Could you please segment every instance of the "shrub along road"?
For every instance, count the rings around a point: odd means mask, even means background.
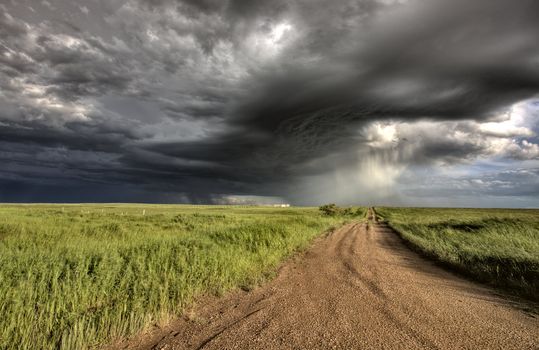
[[[181,319],[164,329],[159,329],[120,345],[140,349],[294,349],[361,348],[410,349],[539,349],[538,333],[539,320],[535,314],[524,311],[524,306],[498,296],[493,290],[461,278],[436,266],[408,249],[391,229],[373,219],[372,214],[368,222],[349,224],[316,241],[310,250],[285,264],[273,281],[250,292],[238,291],[221,298],[212,298],[201,301]]]

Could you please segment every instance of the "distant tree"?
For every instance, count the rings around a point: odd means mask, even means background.
[[[331,216],[335,216],[340,214],[340,209],[336,204],[332,203],[330,204],[328,204],[320,206],[319,209],[324,215]]]
[[[319,207],[319,209],[322,213],[323,215],[330,216],[358,216],[363,215],[363,212],[361,208],[357,208],[356,210],[350,207],[346,208],[342,208],[333,203],[323,205]]]
[[[355,213],[352,208],[344,208],[342,209],[341,210],[341,215],[350,216],[354,216]]]

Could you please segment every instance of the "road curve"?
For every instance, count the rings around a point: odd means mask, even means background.
[[[349,224],[316,241],[308,251],[285,264],[273,281],[250,292],[237,291],[222,298],[213,298],[189,311],[184,317],[169,326],[131,341],[126,347],[139,349],[393,349],[539,349],[539,320],[536,315],[525,312],[517,305],[497,296],[492,290],[461,278],[436,266],[408,249],[392,230],[370,218],[366,223]]]

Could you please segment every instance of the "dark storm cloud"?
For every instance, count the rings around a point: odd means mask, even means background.
[[[306,69],[291,65],[279,67],[277,76],[271,71],[261,76],[255,76],[257,91],[239,106],[239,114],[242,122],[273,129],[285,120],[292,118],[303,112],[317,111],[336,106],[347,106],[357,119],[371,115],[378,117],[418,118],[422,117],[448,119],[481,118],[510,103],[536,94],[539,88],[538,47],[536,34],[538,27],[535,14],[539,11],[537,1],[522,1],[517,4],[507,1],[476,2],[472,5],[461,1],[448,3],[437,1],[437,5],[444,5],[442,10],[431,4],[426,9],[411,5],[418,13],[391,16],[370,20],[367,27],[372,28],[368,38],[347,41],[349,52],[318,52],[332,45],[316,45],[315,50],[308,53],[329,57]]]
[[[54,15],[44,5],[23,1],[0,6],[0,139],[10,181],[37,183],[30,174],[57,164],[69,169],[63,176],[81,185],[96,178],[112,185],[140,186],[153,193],[182,193],[191,201],[211,201],[221,194],[287,195],[292,180],[374,157],[400,164],[451,164],[499,154],[512,159],[536,159],[535,139],[528,135],[499,145],[497,131],[485,131],[474,124],[491,120],[513,104],[539,94],[538,2],[533,0],[427,1],[356,1],[136,0],[113,3],[98,1],[87,4],[88,14],[69,2],[53,1]],[[394,136],[390,129],[371,129],[372,123],[413,123],[421,120],[440,126],[401,127]],[[95,152],[106,156],[96,158],[91,171],[73,152]],[[33,162],[27,155],[44,149],[51,162]],[[69,160],[55,158],[53,149],[64,149]],[[11,152],[17,143],[26,145],[25,152]],[[137,192],[141,201],[149,197]],[[520,128],[510,138],[523,132]]]
[[[459,1],[450,3],[438,1],[430,4],[411,4],[388,10],[388,14],[367,19],[356,27],[370,29],[367,36],[355,32],[354,26],[342,39],[348,47],[337,45],[316,36],[322,29],[338,27],[348,19],[346,15],[341,18],[330,17],[317,28],[303,28],[309,47],[292,48],[285,55],[283,65],[253,74],[249,80],[250,88],[247,96],[237,101],[231,114],[232,125],[238,127],[246,137],[239,134],[225,135],[210,142],[163,144],[152,149],[176,155],[196,154],[193,148],[200,147],[204,157],[223,149],[226,157],[243,165],[248,153],[255,156],[260,152],[279,153],[278,161],[290,166],[296,165],[282,156],[281,144],[285,144],[289,159],[299,160],[294,155],[305,153],[301,141],[303,135],[307,133],[309,141],[307,158],[320,155],[332,142],[348,136],[350,127],[358,126],[372,120],[395,119],[413,120],[425,118],[436,120],[486,119],[510,104],[537,94],[539,90],[538,46],[536,35],[539,30],[535,14],[539,12],[539,7],[536,1],[511,2],[507,1],[470,2]],[[469,144],[457,144],[449,142],[432,145],[417,155],[418,159],[461,158],[477,154],[482,148]],[[323,57],[314,65],[295,65],[296,56],[303,48],[307,54]]]

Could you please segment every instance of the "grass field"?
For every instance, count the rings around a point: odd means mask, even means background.
[[[539,210],[479,209],[434,209],[402,208],[376,208],[377,215],[398,231],[411,246],[436,260],[480,281],[499,287],[533,300],[539,300]]]
[[[249,287],[268,276],[285,257],[307,245],[309,241],[319,233],[343,222],[345,218],[323,216],[314,208],[285,208],[142,205],[2,205],[0,209],[0,349],[82,349],[103,344],[115,338],[134,333],[151,324],[163,322],[176,315],[198,295],[205,293],[218,294],[235,287]]]

